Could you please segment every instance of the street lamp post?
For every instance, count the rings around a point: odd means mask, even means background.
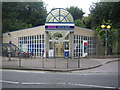
[[[106,31],[106,36],[105,41],[106,39],[105,44],[105,55],[107,56],[108,51],[107,50],[108,46],[107,48],[108,44],[108,32],[111,27],[110,25],[105,26],[107,25],[101,25],[102,26],[100,27]],[[105,28],[106,28],[107,29],[105,29]]]

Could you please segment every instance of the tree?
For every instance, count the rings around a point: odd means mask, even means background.
[[[118,29],[117,29],[112,28],[108,30],[106,29],[102,29],[99,25],[96,29],[96,31],[98,35],[98,36],[100,39],[103,46],[105,46],[105,45],[106,41],[108,43],[107,45],[108,49],[106,50],[108,50],[108,54],[111,55],[112,55],[115,48],[118,48],[118,44],[117,46],[118,42],[118,37],[119,39],[118,33]],[[102,24],[107,26],[108,25],[112,26],[112,24],[109,20],[108,22],[103,22]],[[106,40],[106,32],[107,32],[107,38],[108,36],[107,41]],[[119,53],[117,50],[116,53]],[[107,30],[107,31],[106,31],[106,30]]]
[[[69,11],[70,12],[74,19],[74,21],[78,19],[81,19],[84,14],[85,14],[82,10],[82,9],[77,8],[79,7],[69,7],[71,8],[66,8],[68,12]]]
[[[43,25],[45,22],[46,17],[47,13],[46,8],[43,2],[3,2],[2,7],[2,21],[3,31],[1,32],[5,33],[3,32],[13,31],[19,29],[27,28],[40,25]]]
[[[91,18],[90,20],[91,24],[91,28],[94,29],[98,30],[97,31],[97,33],[101,40],[101,44],[102,42],[104,47],[105,45],[105,30],[103,30],[99,27],[103,24],[108,25],[108,24],[112,26],[111,30],[109,31],[108,32],[108,37],[109,37],[107,41],[108,41],[108,53],[111,55],[115,49],[116,47],[117,49],[119,45],[118,41],[119,43],[118,39],[120,38],[119,34],[120,32],[119,30],[120,26],[120,2],[99,2],[97,3],[93,3],[93,4],[90,8],[90,14]],[[120,53],[120,51],[117,50],[116,53]]]
[[[83,20],[82,19],[78,19],[76,20],[75,21],[75,26],[78,26],[85,27],[84,23],[83,25]]]
[[[80,19],[75,20],[75,25],[78,26],[79,26],[91,29],[91,16],[84,16]]]
[[[107,22],[109,19],[112,23],[112,27],[115,28],[120,28],[119,24],[120,26],[120,17],[119,19],[120,15],[120,2],[99,2],[97,3],[93,3],[93,4],[90,8],[91,22],[91,27],[96,27],[100,25],[103,21]]]
[[[86,27],[87,28],[91,28],[90,23],[91,23],[90,18],[91,20],[91,16],[85,17],[82,15],[86,14],[81,10],[83,9],[79,9],[78,7],[71,7],[66,9],[70,12],[74,19],[76,27],[77,26]]]

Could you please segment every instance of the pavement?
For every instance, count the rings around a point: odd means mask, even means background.
[[[11,62],[10,60],[9,62],[7,57],[2,57],[2,69],[8,69],[23,70],[30,70],[45,71],[61,72],[67,72],[81,70],[87,70],[99,67],[111,62],[120,61],[120,58],[111,58],[103,59],[87,58],[80,58],[79,60],[77,59],[71,59],[73,58],[69,59],[60,58],[50,59],[44,59],[38,58],[22,59],[21,60],[18,58],[12,58]]]

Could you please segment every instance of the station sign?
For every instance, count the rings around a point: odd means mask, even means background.
[[[74,26],[45,26],[46,30],[58,30],[56,29],[60,30],[59,29],[65,30],[63,29],[67,30],[66,29],[68,30],[71,29],[69,30],[74,29]]]
[[[45,25],[45,29],[48,30],[74,30],[74,23],[46,23]]]

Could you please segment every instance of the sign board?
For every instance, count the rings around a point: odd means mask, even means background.
[[[88,52],[88,44],[87,40],[83,40],[83,57],[87,56]]]
[[[55,57],[54,56],[54,50],[49,50],[49,58]]]
[[[88,45],[88,43],[86,42],[84,42],[84,53],[87,53]]]
[[[68,58],[69,56],[69,50],[64,50],[64,58]]]
[[[74,29],[74,26],[45,26],[46,30],[48,29],[48,30],[52,29],[50,30],[61,30],[59,29],[63,30],[67,30],[65,29],[70,30]]]
[[[48,30],[74,30],[74,23],[46,23],[45,25],[45,29]]]

